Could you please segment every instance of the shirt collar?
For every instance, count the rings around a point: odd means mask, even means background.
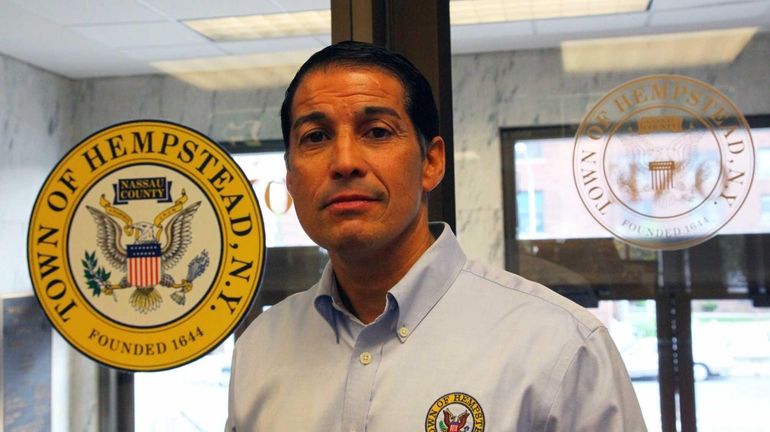
[[[392,297],[398,310],[398,322],[395,328],[396,335],[402,343],[412,334],[428,313],[446,292],[465,264],[466,258],[455,236],[446,223],[430,223],[430,229],[436,239],[433,243],[400,281],[390,289],[388,297]],[[330,261],[325,268],[316,289],[315,306],[320,315],[331,325],[339,342],[339,332],[334,302],[336,282]]]
[[[316,285],[316,293],[314,303],[317,311],[329,324],[334,330],[337,343],[340,341],[340,335],[337,323],[337,315],[334,308],[334,292],[336,288],[336,282],[330,260],[326,265],[319,281]]]

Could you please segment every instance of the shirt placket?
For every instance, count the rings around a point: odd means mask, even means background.
[[[386,319],[368,326],[362,330],[357,339],[351,352],[349,363],[345,397],[343,408],[342,428],[343,432],[362,432],[366,430],[367,422],[372,399],[377,372],[381,363],[384,344],[385,344],[389,335],[389,320]]]

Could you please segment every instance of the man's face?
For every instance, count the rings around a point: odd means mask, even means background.
[[[427,221],[426,193],[435,187],[443,177],[444,161],[444,144],[438,136],[429,144],[426,158],[422,157],[417,133],[405,109],[404,91],[400,81],[388,72],[375,68],[332,66],[311,72],[304,77],[295,94],[291,108],[291,127],[287,179],[287,186],[294,200],[299,220],[310,237],[332,253],[359,253],[394,250],[413,232]]]

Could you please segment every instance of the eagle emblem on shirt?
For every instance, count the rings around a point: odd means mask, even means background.
[[[458,432],[463,431],[466,425],[467,420],[470,414],[467,410],[462,413],[463,414],[457,415],[454,414],[447,408],[443,410],[443,418],[444,423],[442,428],[442,432]]]
[[[485,417],[484,412],[480,404],[474,397],[467,393],[461,392],[452,392],[444,395],[438,398],[431,406],[426,417],[425,426],[425,432],[483,432],[485,427]]]
[[[124,211],[115,207],[102,195],[99,201],[100,209],[87,205],[86,208],[93,218],[96,226],[96,243],[102,255],[111,266],[123,275],[116,285],[110,281],[112,273],[97,263],[96,251],[86,252],[82,263],[86,282],[95,297],[102,293],[113,296],[117,302],[116,291],[133,289],[128,302],[137,311],[144,314],[157,310],[164,301],[159,288],[172,289],[170,297],[176,304],[185,305],[186,296],[193,288],[193,281],[205,271],[209,263],[209,256],[205,249],[189,261],[186,277],[177,282],[169,272],[184,258],[193,238],[192,222],[201,201],[185,206],[188,198],[183,189],[181,195],[170,207],[159,212],[152,222],[135,220]]]

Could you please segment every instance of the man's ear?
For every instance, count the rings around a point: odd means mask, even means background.
[[[289,162],[288,151],[284,157],[286,169],[286,176],[285,181],[286,187],[290,195],[293,195],[294,181],[292,173]]]
[[[428,143],[423,162],[423,179],[422,184],[424,192],[430,192],[440,183],[444,176],[445,172],[445,143],[442,137],[436,136]]]

